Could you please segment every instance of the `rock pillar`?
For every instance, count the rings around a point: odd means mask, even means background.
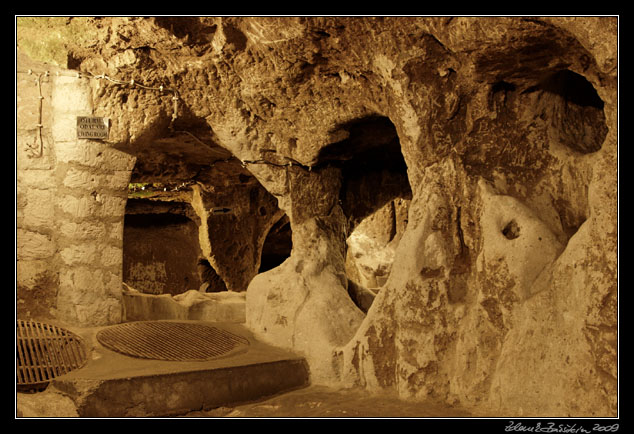
[[[354,305],[347,292],[347,281],[345,271],[345,256],[346,220],[338,200],[340,185],[339,169],[327,168],[310,172],[300,168],[288,168],[286,175],[286,200],[279,201],[286,206],[293,232],[293,246],[291,257],[278,267],[256,276],[249,286],[246,297],[247,324],[262,340],[303,353],[309,363],[313,382],[324,384],[338,381],[334,349],[346,343],[351,338],[363,319],[363,313]]]

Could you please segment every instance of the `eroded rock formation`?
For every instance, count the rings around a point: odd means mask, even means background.
[[[65,68],[83,72],[91,89],[92,114],[111,119],[109,147],[136,157],[140,169],[145,152],[167,160],[157,173],[181,166],[186,159],[151,147],[169,137],[189,135],[197,140],[178,142],[190,156],[203,151],[205,144],[225,150],[262,188],[262,199],[236,193],[232,205],[262,216],[261,226],[246,234],[251,249],[260,249],[269,230],[285,213],[292,229],[292,254],[281,265],[259,274],[256,259],[246,274],[219,273],[229,285],[247,286],[247,324],[261,339],[302,352],[310,363],[313,381],[393,390],[406,399],[428,398],[490,409],[495,415],[612,416],[617,407],[617,18],[429,17],[175,17],[141,18],[109,17],[68,20],[98,36],[69,40]],[[394,248],[390,273],[366,314],[348,295],[347,238],[364,219],[395,200],[408,201],[407,221]],[[256,254],[235,245],[244,226],[237,224],[214,248],[227,249],[228,260]],[[266,202],[264,192],[276,199],[262,212],[251,204]],[[214,184],[201,179],[200,195],[209,193]]]

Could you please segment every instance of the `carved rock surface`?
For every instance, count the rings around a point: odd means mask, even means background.
[[[195,135],[179,156],[171,155],[164,167],[179,167],[207,144],[228,151],[274,198],[291,223],[293,247],[290,259],[250,281],[246,296],[247,324],[261,339],[305,353],[315,382],[357,385],[373,390],[389,389],[408,399],[432,399],[489,409],[494,416],[615,416],[617,409],[617,17],[236,17],[76,18],[69,21],[102,36],[92,40],[68,39],[66,68],[164,88],[163,92],[91,78],[93,114],[111,118],[110,142],[115,149],[137,156],[137,165],[168,153],[152,151],[153,144],[170,137]],[[347,294],[346,239],[363,219],[396,198],[410,200],[406,227],[394,252],[390,276],[365,315]]]

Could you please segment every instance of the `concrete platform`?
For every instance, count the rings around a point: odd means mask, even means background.
[[[187,322],[212,326],[238,335],[248,339],[249,345],[226,356],[207,361],[181,362],[142,359],[128,356],[110,350],[101,345],[95,336],[102,328],[84,329],[68,328],[84,339],[90,358],[85,366],[53,379],[50,386],[69,396],[75,403],[80,417],[158,417],[179,415],[198,410],[204,410],[259,400],[283,392],[305,387],[310,384],[308,365],[302,357],[257,341],[242,324],[178,320],[178,322]]]

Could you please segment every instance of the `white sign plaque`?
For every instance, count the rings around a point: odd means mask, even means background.
[[[77,116],[77,139],[86,139],[99,140],[108,138],[109,126],[109,118],[86,116]]]

